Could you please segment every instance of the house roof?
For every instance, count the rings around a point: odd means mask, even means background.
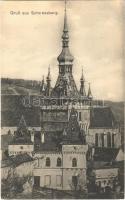
[[[107,148],[103,147],[105,148],[100,147],[96,147],[98,148],[95,148],[94,157],[94,161],[97,161],[110,162],[114,160],[115,160],[116,157],[119,151],[119,149],[117,148]]]
[[[2,163],[2,167],[9,167],[10,166],[15,167],[19,166],[19,165],[24,163],[27,162],[33,161],[33,159],[29,154],[25,153],[24,154],[20,154],[15,156],[10,156],[7,160],[3,160]]]
[[[43,151],[53,152],[57,151],[55,152],[59,152],[59,148],[56,143],[51,141],[47,141],[47,142],[40,144],[35,145],[35,152],[42,152],[40,151],[44,152]]]
[[[113,128],[115,126],[116,122],[116,121],[112,112],[112,111],[110,107],[93,107],[92,109],[91,107],[90,114],[90,128],[99,128],[103,127],[108,128]]]

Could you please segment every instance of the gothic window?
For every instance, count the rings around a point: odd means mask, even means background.
[[[72,167],[77,167],[77,162],[76,158],[73,158],[72,161]]]
[[[111,133],[109,131],[107,134],[107,147],[111,147]]]
[[[46,166],[49,167],[50,167],[50,158],[48,156],[46,159]]]
[[[57,166],[60,167],[61,165],[61,158],[57,158]]]
[[[98,147],[98,134],[96,132],[95,137],[95,146]]]

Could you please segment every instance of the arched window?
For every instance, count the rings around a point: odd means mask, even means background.
[[[73,158],[72,161],[72,167],[77,167],[77,162],[76,158]]]
[[[61,158],[57,158],[57,166],[60,167],[61,165]]]
[[[50,167],[50,158],[48,156],[46,159],[46,166],[49,167]]]
[[[109,131],[107,134],[107,147],[111,147],[111,135]]]

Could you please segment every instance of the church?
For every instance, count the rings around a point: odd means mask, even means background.
[[[59,71],[58,78],[53,89],[51,85],[51,73],[49,68],[46,83],[43,78],[40,89],[40,95],[46,104],[39,108],[40,124],[40,130],[30,129],[26,126],[25,116],[21,117],[20,123],[8,148],[10,156],[25,153],[27,153],[35,159],[35,162],[32,173],[34,181],[34,186],[65,190],[86,190],[87,186],[87,161],[92,160],[96,153],[101,151],[104,149],[110,150],[111,149],[118,149],[121,144],[119,127],[110,107],[102,105],[95,105],[94,102],[90,84],[88,91],[86,91],[83,70],[80,79],[80,88],[78,89],[73,76],[73,67],[74,56],[70,53],[69,42],[69,34],[67,14],[66,4],[65,6],[64,19],[64,24],[62,38],[62,49],[60,54],[57,58]],[[48,99],[56,103],[49,105]]]

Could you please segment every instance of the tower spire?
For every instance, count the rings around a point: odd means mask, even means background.
[[[62,38],[62,51],[60,55],[59,55],[57,59],[59,63],[59,65],[66,65],[67,63],[71,65],[72,65],[73,60],[73,56],[71,54],[69,50],[69,37],[68,30],[67,15],[67,9],[66,4],[67,6],[67,1],[65,0],[65,4],[64,15],[64,24]]]
[[[64,22],[62,38],[62,50],[60,54],[57,59],[59,63],[59,74],[55,87],[54,87],[52,92],[52,96],[56,96],[55,95],[60,97],[61,96],[78,96],[79,94],[72,74],[73,61],[74,59],[70,52],[69,47],[69,36],[68,31],[67,14],[67,1],[65,0],[64,3],[65,3],[64,8]]]

